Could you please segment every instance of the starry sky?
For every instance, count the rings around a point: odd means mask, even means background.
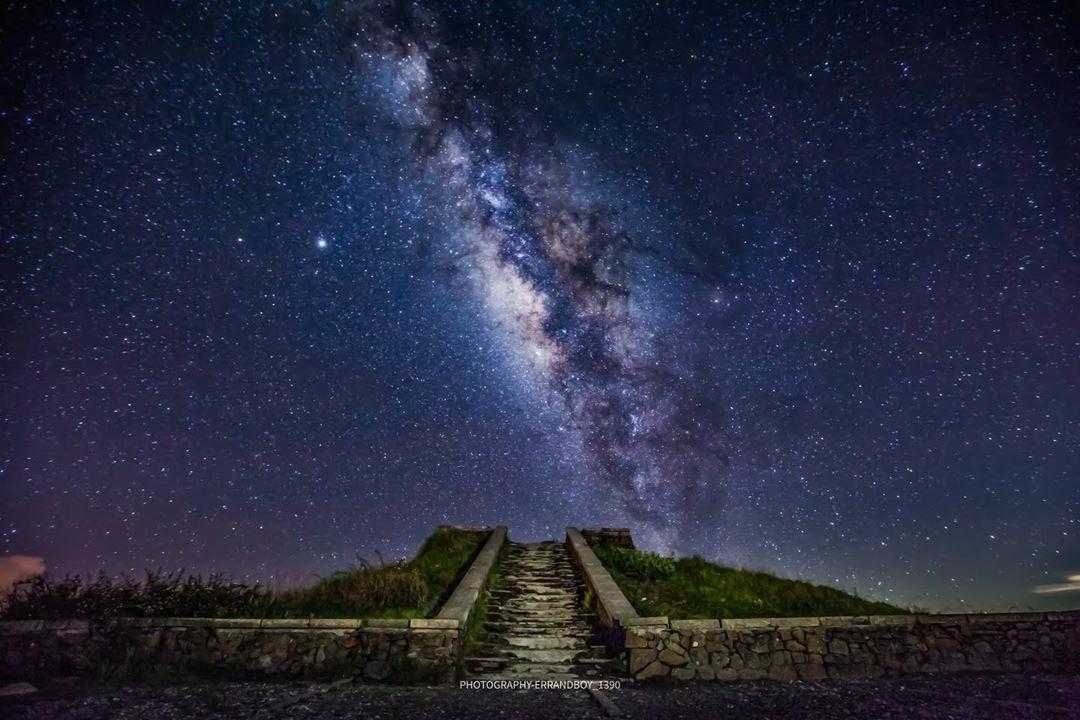
[[[631,526],[640,545],[827,583],[897,603],[958,610],[1078,606],[1079,588],[1058,584],[1080,570],[1080,49],[1077,11],[1063,2],[917,4],[866,2],[312,2],[14,2],[3,9],[0,201],[0,554],[43,558],[52,573],[178,568],[288,584],[355,562],[408,555],[436,523],[508,524],[515,539],[560,537],[566,524]]]

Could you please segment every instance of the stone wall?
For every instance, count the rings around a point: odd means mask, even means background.
[[[217,675],[303,677],[347,677],[376,682],[453,682],[462,651],[462,637],[473,609],[507,534],[505,526],[494,528],[449,598],[434,619],[227,619],[193,618],[122,619],[109,623],[94,623],[82,620],[50,621],[0,621],[0,676],[15,679],[29,679],[51,675],[107,671],[127,672],[154,669],[208,672]]]
[[[453,680],[460,647],[460,629],[457,620],[312,620],[128,619],[106,625],[80,621],[12,621],[0,623],[0,674],[10,678],[27,679],[51,675],[107,671],[131,672],[149,668],[243,676],[349,677],[371,681],[436,682]]]
[[[920,615],[730,620],[670,620],[666,618],[624,619],[625,638],[624,661],[631,676],[640,680],[702,681],[743,679],[806,680],[866,678],[924,673],[989,670],[1070,672],[1080,670],[1080,611],[1067,612],[971,615]]]

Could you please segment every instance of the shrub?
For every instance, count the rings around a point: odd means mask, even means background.
[[[160,571],[147,571],[143,581],[124,575],[115,578],[102,573],[92,580],[76,575],[55,579],[45,575],[18,582],[4,603],[0,615],[7,619],[49,619],[82,618],[102,620],[118,617],[162,617],[166,616],[217,617],[242,614],[254,606],[265,593],[258,586],[232,582],[217,574],[208,576],[186,575],[182,572],[169,573]]]

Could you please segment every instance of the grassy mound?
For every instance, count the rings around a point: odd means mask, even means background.
[[[864,599],[830,587],[777,577],[766,573],[725,567],[694,557],[675,559],[633,549],[600,544],[592,548],[639,613],[645,616],[666,616],[679,619],[828,616],[842,615],[899,614],[908,611],[887,603]]]
[[[256,585],[233,582],[220,575],[202,576],[149,571],[142,580],[123,575],[116,578],[101,574],[91,580],[76,575],[57,579],[38,577],[19,583],[0,607],[0,619],[55,619],[84,618],[102,620],[119,617],[201,617],[300,618],[423,617],[433,613],[447,597],[486,537],[486,533],[439,527],[426,541],[412,560],[374,566],[365,564],[347,570],[339,571],[308,586],[275,592]]]

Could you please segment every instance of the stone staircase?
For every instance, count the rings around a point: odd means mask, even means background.
[[[593,679],[609,675],[611,662],[597,633],[595,616],[583,606],[583,585],[564,544],[549,541],[535,544],[507,543],[499,569],[502,582],[489,592],[481,640],[468,647],[465,659],[465,671],[468,676],[488,678],[494,677],[537,680]]]

